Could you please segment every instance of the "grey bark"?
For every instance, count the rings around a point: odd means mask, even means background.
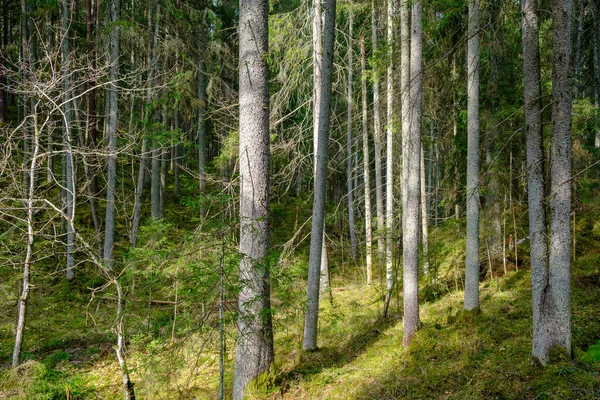
[[[168,160],[167,159],[169,153],[167,148],[162,148],[162,152],[160,158],[160,169],[159,176],[160,174],[159,195],[159,218],[162,219],[165,217],[166,187],[167,167]]]
[[[65,212],[68,217],[67,223],[66,266],[66,278],[71,281],[74,277],[74,270],[75,262],[74,257],[75,237],[73,224],[75,208],[75,185],[73,161],[73,156],[71,148],[71,126],[73,119],[72,105],[70,101],[71,91],[69,57],[69,37],[68,39],[70,21],[69,8],[69,0],[63,0],[61,6],[61,35],[62,39],[61,56],[63,79],[63,116],[62,120],[63,124],[63,143],[65,151],[64,155],[65,169],[66,174],[63,178],[65,199]]]
[[[409,101],[410,107],[409,136],[406,141],[406,151],[403,155],[403,172],[406,179],[403,186],[405,194],[403,208],[403,253],[404,321],[403,342],[405,346],[409,345],[419,324],[418,281],[419,247],[419,208],[421,188],[420,179],[421,155],[422,148],[421,144],[422,112],[423,88],[422,90],[423,68],[422,49],[423,33],[421,20],[422,10],[422,0],[415,0],[412,4],[410,55],[410,88]],[[408,53],[403,51],[403,58],[407,57]]]
[[[352,118],[353,96],[352,79],[353,81],[353,52],[352,48],[353,22],[353,11],[350,6],[349,13],[348,62],[348,75],[347,98],[347,141],[346,145],[347,159],[347,182],[349,225],[349,231],[351,243],[351,256],[353,261],[356,261],[357,245],[357,240],[355,228],[354,201],[355,181],[353,178],[353,159]]]
[[[160,198],[161,194],[160,181],[161,148],[157,138],[152,138],[153,142],[151,154],[152,158],[151,165],[151,217],[156,220],[161,219],[160,212]]]
[[[21,289],[21,293],[18,300],[18,314],[16,328],[15,341],[12,358],[12,367],[15,368],[19,366],[26,322],[26,315],[28,299],[31,288],[30,281],[30,269],[32,264],[34,240],[35,236],[34,229],[34,205],[35,173],[39,148],[39,132],[37,129],[37,112],[34,108],[33,120],[34,118],[33,127],[34,130],[32,155],[28,169],[28,174],[29,180],[27,190],[26,204],[27,214],[27,239],[26,254],[23,265],[23,277]]]
[[[362,131],[363,153],[364,198],[365,218],[366,271],[366,281],[367,285],[371,284],[373,276],[372,267],[372,226],[371,193],[370,170],[369,142],[368,133],[368,111],[367,88],[366,63],[366,52],[365,48],[364,37],[361,37],[360,43],[361,53],[361,85],[362,107]]]
[[[382,163],[381,159],[382,155],[380,112],[379,74],[377,72],[377,66],[374,66],[373,71],[373,123],[374,127],[373,132],[374,144],[375,178],[376,200],[377,234],[377,245],[378,265],[380,270],[384,257],[385,247],[383,235],[385,224],[383,192],[382,173]],[[377,52],[377,18],[375,4],[373,1],[372,6],[372,41],[373,53]]]
[[[468,48],[467,53],[468,95],[468,121],[467,178],[467,233],[464,308],[468,311],[479,308],[479,188],[479,67],[480,36],[479,32],[480,26],[480,0],[469,0]]]
[[[125,339],[123,315],[124,315],[124,294],[120,282],[115,277],[114,281],[117,291],[117,314],[115,326],[115,330],[117,335],[117,345],[115,348],[116,355],[120,368],[125,400],[135,400],[135,396],[134,385],[130,378],[128,369],[125,358]]]
[[[547,307],[544,293],[548,283],[548,254],[544,182],[544,161],[542,127],[542,112],[539,37],[537,10],[537,0],[526,0],[521,3],[523,58],[523,69],[525,112],[527,135],[527,160],[529,224],[532,294],[533,330],[532,357],[543,364],[547,359],[547,335],[551,328],[547,323]]]
[[[570,1],[554,0],[552,4],[553,21],[552,26],[552,47],[553,53],[552,84],[552,142],[551,153],[550,234],[549,265],[549,284],[548,291],[553,307],[550,325],[554,328],[550,336],[551,342],[547,345],[560,347],[570,355],[571,351],[570,256],[571,171],[571,121],[572,97],[571,42],[570,38],[572,5]]]
[[[117,135],[118,113],[118,96],[116,84],[119,79],[119,29],[117,22],[119,18],[120,8],[120,0],[112,0],[110,7],[110,16],[111,24],[109,48],[110,72],[110,76],[111,84],[109,85],[108,94],[109,110],[107,131],[108,143],[108,155],[107,188],[105,226],[104,259],[108,267],[112,267],[113,261],[114,230],[115,212],[115,202],[117,155]]]
[[[151,167],[151,217],[155,220],[161,219],[161,210],[160,205],[161,193],[160,182],[161,176],[160,172],[161,164],[162,146],[157,137],[153,135],[151,146],[152,150],[151,154],[152,158]],[[159,67],[158,62],[157,50],[161,13],[161,1],[157,1],[156,6],[154,28],[154,32],[150,34],[148,56],[148,65],[150,66],[149,81],[153,82],[157,71]],[[147,105],[149,105],[154,96],[153,90],[149,87],[147,97]],[[152,10],[150,10],[148,18],[150,27],[152,22]],[[149,116],[150,121],[153,116]]]
[[[393,13],[393,0],[388,0],[387,7],[387,24],[388,56],[387,79],[387,108],[386,113],[387,121],[386,140],[387,144],[386,167],[386,179],[385,212],[386,219],[385,232],[386,260],[386,292],[384,302],[384,316],[387,316],[388,309],[395,283],[395,277],[393,269],[393,205],[394,201],[393,192],[393,147],[394,143],[393,132],[393,39],[394,28],[393,23],[394,18]]]
[[[268,0],[241,0],[239,8],[239,100],[240,142],[239,146],[240,194],[240,281],[238,331],[233,388],[233,400],[243,399],[245,390],[248,384],[259,376],[273,374],[274,351],[270,301],[269,267],[267,258],[269,246],[269,108],[268,69],[266,58],[268,51]]]
[[[323,42],[323,53],[321,59],[321,84],[319,88],[317,145],[315,149],[315,181],[311,235],[307,297],[307,308],[304,328],[303,351],[312,351],[317,349],[317,333],[319,302],[319,283],[322,252],[325,212],[326,179],[329,135],[330,113],[330,102],[332,83],[333,57],[335,32],[336,0],[326,0],[325,7],[325,16]]]

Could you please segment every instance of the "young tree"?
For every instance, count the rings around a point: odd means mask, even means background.
[[[468,311],[479,309],[479,181],[479,74],[480,0],[469,0],[469,7],[467,65],[468,86],[467,90],[468,100],[468,144],[467,167],[467,234],[464,309]]]
[[[267,258],[269,246],[269,161],[270,157],[268,68],[266,56],[268,52],[268,0],[241,0],[239,7],[239,133],[240,203],[240,280],[238,330],[233,389],[233,399],[243,399],[246,386],[259,376],[271,374],[274,360],[273,337],[270,303],[270,288],[269,267]]]
[[[333,57],[335,33],[336,0],[326,0],[325,7],[324,29],[321,65],[321,84],[319,88],[317,147],[315,145],[315,176],[313,210],[310,247],[307,298],[307,306],[304,329],[303,351],[313,351],[317,349],[317,333],[319,302],[319,286],[323,239],[325,210],[325,191],[329,137],[330,109],[330,102],[332,83]]]

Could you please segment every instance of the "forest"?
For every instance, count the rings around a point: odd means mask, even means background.
[[[0,0],[0,399],[600,399],[600,1],[587,0]]]

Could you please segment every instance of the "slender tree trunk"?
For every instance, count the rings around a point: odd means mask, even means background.
[[[480,49],[479,42],[480,0],[469,0],[468,54],[467,58],[468,94],[468,139],[467,172],[467,238],[464,307],[467,311],[479,309],[479,175],[479,53]]]
[[[361,84],[362,106],[362,131],[363,153],[364,198],[365,216],[365,231],[366,253],[366,279],[367,285],[371,285],[373,277],[372,266],[372,217],[370,171],[369,141],[368,136],[368,111],[367,88],[366,61],[366,52],[365,48],[364,37],[361,37],[360,43],[361,53]]]
[[[158,144],[158,139],[154,136],[153,141],[151,169],[151,217],[156,220],[160,219],[160,198],[161,194],[160,181],[161,148],[159,142]]]
[[[320,66],[321,75],[318,99],[318,118],[317,145],[315,149],[315,182],[309,264],[309,270],[307,296],[307,307],[304,330],[303,351],[312,351],[317,349],[317,331],[319,304],[319,283],[323,241],[325,209],[326,181],[330,116],[330,102],[332,83],[333,57],[335,32],[336,0],[326,0],[325,7],[325,17],[323,41],[323,51],[320,65],[316,65],[316,71]]]
[[[386,137],[387,141],[386,170],[386,206],[385,210],[386,220],[385,232],[386,246],[386,293],[384,301],[384,316],[386,318],[395,282],[395,275],[393,269],[393,229],[394,225],[393,206],[394,201],[393,192],[393,147],[394,143],[393,136],[393,35],[394,31],[393,22],[393,0],[388,0],[387,7],[387,28],[388,52],[387,83],[387,130]]]
[[[199,50],[198,73],[198,93],[197,93],[199,102],[198,113],[198,140],[199,174],[200,178],[199,182],[200,194],[204,192],[206,184],[205,174],[206,162],[206,89],[207,85],[206,80],[206,66],[204,58],[206,50],[206,30],[204,24],[204,19],[202,19],[199,25]],[[204,211],[200,213],[204,216]]]
[[[583,96],[582,91],[582,76],[581,72],[582,68],[583,27],[585,18],[585,5],[587,0],[574,0],[575,6],[576,8],[574,18],[574,36],[575,34],[574,53],[574,94],[575,98],[579,98]]]
[[[269,267],[267,258],[269,246],[269,107],[268,68],[266,57],[268,50],[268,0],[241,0],[239,22],[239,61],[240,145],[239,149],[240,191],[240,253],[242,257],[240,264],[240,280],[238,332],[233,389],[233,400],[242,400],[247,385],[258,379],[272,384],[274,363],[273,334],[271,321]]]
[[[425,171],[425,155],[423,142],[421,144],[420,176],[421,196],[421,220],[422,228],[421,226],[423,257],[423,271],[426,276],[429,272],[428,249],[428,214],[429,216],[428,207],[428,193],[426,176]]]
[[[147,139],[143,137],[142,142],[142,147],[140,157],[140,164],[135,193],[134,205],[132,223],[132,231],[130,241],[132,247],[136,247],[141,215],[141,206],[144,182],[144,178],[146,166],[147,154]]]
[[[117,316],[115,325],[115,329],[117,336],[117,345],[115,348],[117,359],[119,363],[123,385],[124,395],[125,400],[135,400],[135,396],[134,385],[130,378],[128,369],[125,358],[125,353],[124,349],[125,343],[125,338],[123,317],[124,311],[124,294],[121,285],[117,278],[114,281],[117,291]]]
[[[86,95],[87,103],[86,128],[86,144],[90,155],[89,157],[90,161],[88,166],[86,166],[86,177],[88,181],[88,191],[90,207],[98,244],[100,258],[102,258],[103,248],[101,229],[98,214],[98,202],[97,197],[99,193],[98,188],[98,180],[96,171],[98,164],[98,157],[95,155],[98,129],[97,128],[98,121],[97,112],[96,90],[94,88],[96,82],[89,77],[86,85],[88,90]],[[94,7],[94,0],[86,0],[86,27],[87,53],[87,61],[91,71],[96,71],[95,33],[96,14],[97,7]]]
[[[62,120],[63,124],[63,143],[65,151],[64,156],[64,162],[66,162],[64,181],[66,206],[65,212],[68,217],[67,224],[67,234],[66,257],[67,263],[66,274],[66,278],[71,281],[74,277],[74,269],[75,265],[74,254],[74,247],[75,237],[73,224],[75,207],[75,180],[74,176],[73,155],[71,149],[71,125],[73,120],[72,109],[72,105],[70,101],[71,92],[69,56],[69,27],[70,23],[69,0],[62,0],[61,11],[61,35],[62,39],[61,58],[63,77],[63,116]]]
[[[351,244],[351,252],[352,260],[356,262],[357,244],[357,240],[355,228],[354,213],[354,199],[353,160],[352,118],[353,96],[352,82],[353,78],[353,52],[352,48],[353,22],[353,11],[350,6],[349,14],[348,71],[347,103],[347,142],[346,146],[347,154],[347,178],[348,202],[349,224],[349,229]]]
[[[111,83],[108,90],[108,95],[109,109],[107,133],[108,141],[108,154],[107,191],[105,226],[104,257],[105,262],[109,268],[113,266],[113,259],[115,208],[115,201],[117,158],[117,136],[118,114],[118,93],[116,87],[119,76],[119,29],[117,23],[120,12],[120,0],[112,0],[110,7],[110,16],[112,25],[110,33],[109,55],[110,65],[110,77]]]
[[[37,111],[34,109],[33,120],[34,118],[33,127],[34,131],[32,156],[30,160],[29,171],[28,175],[29,179],[26,204],[27,210],[27,241],[26,254],[23,266],[23,278],[21,292],[18,301],[18,316],[16,328],[16,333],[12,359],[12,368],[19,367],[24,334],[26,319],[26,313],[29,294],[31,288],[30,281],[30,269],[32,264],[35,233],[34,228],[34,202],[35,178],[35,171],[37,164],[37,158],[39,150],[39,134],[37,120]]]
[[[160,181],[161,177],[160,170],[161,166],[162,146],[156,134],[153,133],[152,143],[151,141],[152,151],[151,174],[151,217],[155,220],[161,219],[161,210],[160,206],[161,192]],[[157,50],[161,13],[161,1],[157,1],[155,14],[154,33],[151,33],[149,40],[149,50],[148,63],[150,67],[150,77],[149,81],[153,83],[157,71],[159,67],[158,62]],[[147,97],[147,105],[150,105],[154,96],[154,91],[149,87]],[[150,8],[148,18],[150,27],[152,23],[152,11]],[[148,119],[151,120],[153,116],[149,116]]]
[[[550,209],[549,285],[547,288],[548,294],[552,301],[553,308],[549,325],[554,329],[550,335],[550,346],[558,346],[571,355],[571,314],[570,291],[570,224],[571,202],[571,112],[572,108],[571,43],[570,37],[572,5],[570,1],[552,0],[553,21],[552,31],[553,66],[552,71],[552,119],[551,178]]]
[[[159,190],[160,188],[159,195],[160,193],[159,200],[159,218],[162,219],[165,217],[166,188],[167,166],[168,161],[167,158],[168,152],[168,148],[163,148],[160,157],[160,181]]]
[[[377,72],[377,66],[373,66],[373,122],[374,128],[373,133],[374,141],[375,175],[376,203],[377,227],[377,242],[378,268],[381,276],[381,268],[384,257],[385,248],[383,234],[385,228],[383,191],[382,174],[382,164],[381,160],[382,154],[380,110],[379,76]],[[377,17],[376,13],[375,2],[372,2],[372,41],[373,53],[375,54],[377,50]]]
[[[593,32],[593,55],[594,77],[594,92],[595,104],[597,115],[595,142],[595,147],[600,149],[600,76],[600,7],[597,6],[594,11]]]

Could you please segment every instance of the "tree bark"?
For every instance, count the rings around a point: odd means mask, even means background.
[[[547,345],[561,347],[567,354],[571,355],[570,264],[570,224],[571,202],[571,154],[572,150],[571,139],[572,84],[571,55],[571,21],[572,5],[570,1],[553,0],[552,5],[553,20],[552,25],[552,47],[553,53],[552,84],[552,131],[551,164],[550,223],[549,275],[548,295],[552,300],[553,309],[551,313],[552,317],[549,326],[553,326],[553,331],[550,335],[551,342]]]
[[[600,7],[596,7],[594,11],[593,34],[593,55],[594,77],[594,94],[597,117],[595,139],[595,147],[600,148],[600,72]]]
[[[420,173],[421,205],[421,230],[422,238],[423,260],[423,271],[424,275],[428,275],[429,271],[428,252],[428,222],[429,218],[428,205],[429,205],[428,198],[428,189],[425,170],[425,154],[423,141],[421,143]]]
[[[479,101],[479,69],[480,35],[479,31],[480,27],[480,0],[469,0],[468,48],[467,64],[468,88],[468,134],[467,177],[467,234],[464,309],[468,311],[479,309],[479,212]]]
[[[64,105],[62,110],[63,136],[65,170],[66,174],[63,178],[63,182],[65,197],[65,212],[68,217],[67,223],[66,266],[66,278],[71,281],[74,277],[74,272],[75,262],[74,258],[75,236],[73,224],[75,208],[75,184],[73,160],[73,155],[71,147],[71,125],[73,120],[72,105],[70,101],[71,91],[71,86],[69,58],[69,27],[70,23],[69,0],[62,0],[61,9],[61,35],[62,39],[61,56],[63,79],[63,101]]]
[[[199,25],[199,49],[198,72],[198,93],[197,93],[199,102],[198,115],[198,136],[199,178],[200,176],[199,183],[200,194],[203,194],[206,186],[205,172],[206,164],[206,91],[207,87],[206,78],[206,66],[204,58],[204,55],[206,51],[206,30],[204,24],[204,19],[202,19]],[[203,216],[204,212],[201,213]]]
[[[422,89],[423,69],[422,48],[423,34],[421,21],[422,11],[422,0],[415,0],[412,4],[412,30],[410,46],[410,88],[409,101],[410,107],[409,136],[406,141],[406,152],[403,156],[403,172],[406,177],[404,188],[405,194],[403,208],[403,250],[404,324],[403,343],[405,347],[409,345],[419,324],[418,281],[419,247],[419,207],[421,187],[420,180],[421,154],[422,150],[421,139],[422,105],[423,93]],[[408,53],[403,51],[403,58],[407,57]]]
[[[378,269],[381,270],[382,263],[384,259],[385,246],[384,239],[382,234],[385,229],[384,202],[383,197],[382,168],[382,163],[381,159],[382,155],[380,112],[379,78],[377,64],[373,68],[373,123],[374,127],[373,134],[374,141],[375,175],[376,203],[377,229],[377,241]],[[377,48],[377,17],[376,13],[375,2],[372,2],[372,41],[373,53],[376,54]]]
[[[325,7],[325,17],[323,41],[323,52],[320,65],[321,75],[318,99],[318,116],[317,145],[315,149],[315,182],[309,263],[308,287],[307,292],[307,309],[305,319],[303,345],[303,351],[312,351],[317,349],[317,333],[319,302],[319,283],[322,252],[325,212],[326,181],[330,116],[330,102],[332,83],[333,57],[335,33],[336,0],[326,0]],[[315,71],[319,69],[319,65],[315,66]]]
[[[268,0],[241,0],[239,22],[239,97],[240,143],[239,147],[240,193],[240,281],[238,331],[233,388],[233,400],[243,399],[245,390],[248,384],[262,376],[269,382],[273,378],[274,358],[272,322],[271,318],[269,268],[267,256],[269,247],[269,107],[268,68],[266,57],[268,50]]]
[[[351,256],[353,261],[356,261],[357,245],[357,240],[355,228],[354,201],[354,193],[353,164],[353,150],[352,127],[352,118],[353,96],[352,82],[353,78],[353,52],[352,48],[353,22],[353,11],[350,6],[349,13],[349,26],[348,49],[348,75],[347,98],[347,141],[346,145],[347,157],[347,191],[348,203],[349,225],[349,231],[351,243]]]
[[[117,135],[118,113],[118,94],[116,86],[119,76],[119,29],[117,22],[119,18],[120,8],[120,0],[112,0],[110,7],[110,16],[111,24],[109,49],[110,71],[110,79],[111,83],[108,90],[108,95],[109,109],[107,133],[108,141],[108,161],[107,186],[104,252],[104,261],[110,269],[113,264],[113,259],[115,208],[115,201],[117,158]]]
[[[133,211],[132,224],[132,231],[130,241],[131,244],[134,249],[137,245],[137,239],[139,228],[141,216],[141,207],[145,173],[147,156],[147,139],[143,137],[142,141],[142,145],[140,157],[140,164],[135,192],[134,207]]]
[[[367,88],[366,61],[366,52],[364,38],[362,36],[360,41],[361,55],[361,85],[362,107],[362,131],[363,153],[364,198],[365,218],[366,266],[366,284],[370,286],[373,278],[372,265],[372,221],[370,171],[369,141],[368,138],[368,111]]]
[[[393,22],[393,0],[388,0],[387,7],[387,26],[388,54],[387,81],[387,108],[386,112],[387,122],[386,139],[387,143],[386,166],[386,193],[385,197],[386,201],[385,213],[386,217],[385,235],[386,243],[386,292],[384,302],[384,316],[386,318],[395,282],[395,275],[393,269],[393,227],[394,223],[393,208],[394,199],[393,192],[393,147],[394,143],[393,132],[393,38],[394,31]],[[401,61],[404,62],[404,57]]]
[[[18,300],[18,317],[16,327],[15,341],[12,358],[12,367],[15,368],[19,366],[24,335],[28,299],[31,287],[30,282],[30,269],[32,264],[35,233],[34,228],[34,213],[33,200],[35,188],[35,172],[39,150],[39,132],[37,128],[37,112],[34,108],[33,121],[33,127],[34,131],[32,156],[30,160],[28,177],[29,179],[26,204],[27,210],[27,241],[26,254],[23,266],[23,277],[21,289],[21,293]]]

